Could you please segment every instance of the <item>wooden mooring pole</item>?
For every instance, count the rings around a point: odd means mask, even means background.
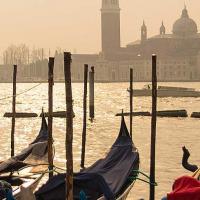
[[[64,52],[64,68],[65,84],[66,104],[66,114],[67,112],[66,119],[66,144],[65,142],[66,149],[66,164],[67,168],[66,177],[66,200],[73,200],[73,150],[72,146],[73,142],[73,112],[72,95],[71,76],[71,53],[67,52]]]
[[[131,67],[130,72],[130,135],[132,139],[132,131],[133,117],[132,112],[133,114],[133,70]]]
[[[48,136],[49,134],[48,141],[48,154],[49,170],[50,170],[49,177],[50,179],[53,175],[53,141],[52,133],[53,121],[53,90],[54,80],[53,76],[54,64],[54,58],[52,57],[49,58],[48,69],[48,110],[49,114],[48,117]]]
[[[14,65],[13,74],[13,93],[12,108],[12,114],[13,112],[12,120],[11,135],[11,157],[15,155],[15,144],[14,140],[15,130],[15,123],[16,107],[16,85],[17,69],[17,65]]]
[[[94,118],[94,68],[92,65],[91,70],[89,73],[89,105],[90,103],[89,107],[90,119],[92,122]]]
[[[84,87],[83,104],[83,124],[82,139],[82,143],[81,160],[81,168],[84,168],[85,166],[85,153],[86,137],[86,132],[87,116],[87,88],[88,72],[88,66],[86,63],[84,66]]]
[[[151,181],[150,188],[150,200],[154,200],[155,198],[155,161],[156,142],[156,129],[157,111],[157,73],[156,71],[157,57],[156,55],[152,55],[152,111],[151,128],[151,143],[150,166],[150,183]]]

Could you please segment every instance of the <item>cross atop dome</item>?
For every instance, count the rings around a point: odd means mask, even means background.
[[[182,12],[182,16],[180,17],[185,18],[183,17],[189,18],[188,12],[187,9],[186,4],[184,4],[184,8]]]

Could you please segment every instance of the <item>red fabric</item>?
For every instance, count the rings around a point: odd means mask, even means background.
[[[172,192],[167,196],[167,200],[200,200],[200,182],[194,178],[192,177],[186,176],[184,176],[179,178],[174,182],[173,187],[173,192]]]

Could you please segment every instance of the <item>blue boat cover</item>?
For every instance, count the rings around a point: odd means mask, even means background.
[[[23,167],[27,165],[26,163],[23,163],[24,160],[34,152],[38,152],[38,149],[41,149],[41,145],[42,146],[44,150],[40,155],[38,153],[37,156],[40,157],[38,156],[43,157],[47,152],[48,143],[47,145],[48,137],[48,129],[47,122],[46,122],[44,114],[43,114],[42,118],[42,122],[40,131],[38,135],[34,141],[26,148],[20,153],[17,155],[6,160],[0,164],[0,174],[9,172],[13,172],[18,170]]]
[[[79,173],[74,173],[74,199],[79,199],[80,193],[84,192],[88,200],[96,200],[102,196],[104,196],[108,200],[114,200],[118,195],[122,193],[124,189],[128,186],[129,177],[133,174],[133,170],[138,170],[139,166],[139,154],[133,143],[128,131],[123,117],[122,116],[121,126],[119,134],[117,138],[106,157],[97,161],[90,167]],[[66,174],[60,174],[53,177],[35,193],[36,199],[39,200],[65,200],[65,180]]]

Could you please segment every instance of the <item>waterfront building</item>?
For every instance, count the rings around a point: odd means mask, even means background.
[[[175,21],[172,27],[172,33],[167,33],[166,29],[163,21],[158,29],[158,34],[152,37],[148,38],[148,28],[143,20],[141,28],[141,36],[140,40],[137,40],[126,45],[126,47],[121,47],[120,42],[120,13],[119,0],[102,0],[101,17],[101,31],[102,51],[97,55],[73,55],[74,59],[73,65],[74,67],[74,80],[78,81],[83,78],[83,64],[87,63],[95,66],[96,76],[96,80],[101,81],[129,81],[129,69],[133,67],[134,73],[134,81],[151,81],[151,54],[157,54],[158,58],[158,81],[196,81],[200,80],[200,34],[198,31],[196,22],[190,18],[186,5],[181,14],[180,18]]]
[[[198,30],[196,22],[190,18],[186,5],[181,13],[180,18],[175,21],[172,27],[172,32],[168,34],[163,21],[161,21],[161,25],[158,29],[158,34],[152,37],[148,37],[148,28],[144,21],[143,21],[140,32],[141,32],[141,38],[128,44],[124,47],[121,47],[120,28],[120,11],[119,0],[102,0],[101,15],[101,52],[98,54],[72,54],[72,81],[82,81],[84,72],[83,71],[84,64],[95,67],[95,81],[110,82],[129,81],[129,69],[133,67],[134,75],[134,81],[151,81],[151,54],[157,54],[158,58],[157,73],[159,81],[200,81],[200,34]],[[33,76],[32,72],[34,71],[34,77],[39,77],[42,79],[48,74],[44,72],[48,69],[38,63],[26,66],[26,72],[24,76]],[[55,79],[59,81],[64,81],[63,70],[63,55],[56,53],[55,56]]]

